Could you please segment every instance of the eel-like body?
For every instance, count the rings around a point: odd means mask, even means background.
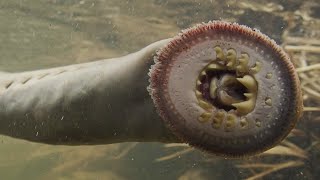
[[[164,142],[184,142],[211,153],[229,157],[240,157],[259,153],[273,147],[286,137],[301,116],[303,105],[300,82],[288,55],[272,40],[257,30],[233,23],[215,21],[196,26],[184,31],[172,39],[158,41],[135,53],[122,57],[51,69],[19,73],[0,73],[0,134],[42,143],[75,145],[88,144],[105,144],[132,141],[147,142],[151,141]]]
[[[137,52],[118,58],[110,59],[43,70],[18,73],[2,73],[0,77],[0,134],[41,143],[73,145],[82,144],[104,144],[128,141],[147,141],[174,142],[178,141],[165,126],[161,119],[156,112],[147,89],[149,77],[148,73],[156,51],[164,46],[170,40],[162,40],[148,46]]]

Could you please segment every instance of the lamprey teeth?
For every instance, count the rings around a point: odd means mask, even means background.
[[[271,74],[270,72],[266,74],[266,78],[269,79],[271,79],[273,75],[272,76],[272,72]]]
[[[200,91],[196,90],[195,93],[197,98],[202,98],[202,93]]]
[[[225,60],[225,58],[222,48],[218,46],[217,45],[214,49],[216,52],[216,58],[220,60]]]
[[[244,93],[244,97],[245,96],[248,98],[252,98],[253,97],[253,93]]]
[[[209,110],[213,108],[211,104],[205,101],[201,100],[199,100],[199,106],[203,108],[204,109]]]
[[[231,68],[235,65],[236,61],[236,57],[237,55],[235,50],[233,49],[228,49],[227,52],[227,56],[226,58],[227,62],[228,62],[226,66],[229,68]]]
[[[203,70],[200,74],[201,78],[202,77],[207,75],[205,70]]]
[[[237,118],[236,116],[232,114],[228,114],[226,117],[225,127],[225,131],[230,131],[234,128],[236,124],[236,120]]]
[[[243,129],[244,128],[248,126],[248,122],[246,118],[242,118],[240,121],[240,125]]]
[[[232,84],[237,81],[235,77],[231,75],[225,75],[221,78],[220,83],[220,84],[224,84],[226,86]]]
[[[272,106],[272,99],[269,97],[268,96],[265,100],[266,105],[271,106]]]
[[[212,115],[211,113],[205,112],[206,113],[202,113],[199,118],[198,117],[199,122],[204,123],[209,121]]]
[[[217,84],[217,80],[218,82],[217,78],[213,78],[210,83],[210,97],[214,99],[216,96]]]
[[[237,78],[238,81],[246,87],[249,91],[250,92],[256,92],[257,88],[257,84],[255,80],[252,76],[248,75],[246,75],[242,78]]]
[[[261,121],[258,119],[256,119],[256,127],[261,127]]]
[[[235,103],[231,105],[235,107],[236,107],[238,113],[242,115],[250,113],[254,108],[255,106],[255,98],[250,98],[249,100],[238,103]]]
[[[247,114],[253,110],[255,106],[257,91],[258,86],[257,83],[253,77],[249,75],[245,75],[245,76],[241,78],[237,78],[238,81],[247,88],[248,92],[249,93],[244,93],[244,96],[246,96],[247,100],[239,103],[233,103],[232,106],[234,106],[237,110],[238,113],[244,115],[242,114]]]
[[[214,63],[209,65],[207,67],[208,70],[223,70],[226,68],[224,66],[217,64]]]
[[[241,102],[241,100],[236,99],[229,95],[226,91],[222,90],[221,89],[218,93],[220,94],[218,94],[219,100],[220,100],[222,104],[226,105],[230,105],[232,104]]]
[[[214,114],[213,119],[212,126],[216,129],[220,128],[223,121],[225,117],[225,113],[223,112],[218,112]]]
[[[196,84],[198,87],[202,84],[200,80],[198,80],[197,79]]]
[[[237,73],[244,73],[248,71],[248,66],[247,68],[249,61],[249,55],[244,53],[242,54],[241,55],[241,56],[238,61],[239,61],[239,65],[236,66]]]
[[[250,69],[252,73],[258,73],[261,69],[262,64],[260,62],[256,62],[254,67]]]
[[[249,55],[245,53],[243,53],[241,54],[241,58],[239,58],[239,60],[240,64],[244,64],[247,65],[249,60]]]

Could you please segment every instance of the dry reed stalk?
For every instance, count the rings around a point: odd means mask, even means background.
[[[169,160],[173,159],[178,158],[182,155],[193,151],[194,150],[190,147],[191,148],[187,148],[177,152],[175,152],[169,155],[165,156],[155,159],[155,162],[160,162]]]
[[[114,157],[112,158],[115,159],[120,159],[127,155],[134,147],[137,147],[135,146],[139,143],[135,142],[134,143],[130,143],[127,147],[123,148],[121,152],[117,155]]]
[[[303,111],[307,112],[314,111],[320,111],[320,107],[304,107]]]
[[[263,156],[277,155],[286,156],[291,156],[303,159],[308,159],[307,152],[302,149],[294,144],[286,140],[284,140],[281,144],[267,151],[260,155]]]
[[[320,63],[318,64],[316,64],[303,67],[298,68],[295,70],[299,73],[313,70],[320,70]]]
[[[248,178],[245,179],[248,180],[256,180],[261,178],[272,173],[283,169],[288,168],[296,167],[304,165],[304,162],[300,161],[288,161],[288,162],[276,164],[263,164],[259,163],[255,164],[247,164],[237,165],[238,168],[267,168],[267,170],[263,171],[260,173],[254,175]]]

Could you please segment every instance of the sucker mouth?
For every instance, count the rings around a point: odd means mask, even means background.
[[[245,53],[242,53],[240,58],[237,59],[237,54],[235,50],[231,49],[227,50],[227,56],[225,56],[222,48],[217,45],[214,49],[216,53],[216,59],[212,60],[207,66],[205,66],[199,74],[196,85],[196,95],[199,101],[203,101],[210,104],[204,107],[204,109],[208,109],[206,107],[211,105],[218,109],[222,109],[226,111],[235,110],[238,115],[244,115],[252,112],[255,106],[257,96],[258,84],[254,77],[254,74],[259,72],[261,68],[261,63],[256,64],[254,67],[248,67],[249,56]],[[198,105],[204,104],[203,102]]]
[[[184,142],[211,153],[229,157],[240,157],[257,154],[273,147],[286,137],[301,116],[302,110],[302,99],[300,82],[288,55],[272,40],[260,32],[238,24],[217,21],[197,25],[184,31],[178,35],[166,46],[158,52],[155,58],[155,63],[150,72],[150,93],[159,114],[174,134]]]

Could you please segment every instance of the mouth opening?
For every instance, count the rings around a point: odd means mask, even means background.
[[[243,76],[237,76],[236,72],[231,70],[220,70],[216,71],[212,70],[207,70],[205,76],[200,77],[201,84],[199,87],[199,91],[201,92],[203,99],[210,103],[214,106],[219,109],[224,109],[225,111],[236,110],[236,108],[232,104],[241,102],[246,101],[246,97],[244,94],[249,92],[247,88],[236,79],[239,78],[243,78]]]

